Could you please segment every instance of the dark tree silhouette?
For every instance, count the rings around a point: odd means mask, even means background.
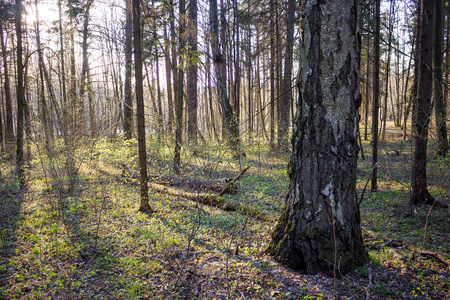
[[[434,204],[434,199],[430,194],[427,187],[427,172],[426,168],[427,158],[428,128],[431,115],[431,107],[432,87],[433,83],[432,76],[432,49],[433,27],[433,18],[434,0],[421,0],[419,12],[419,28],[418,59],[417,98],[413,106],[413,121],[412,125],[413,143],[412,189],[410,202],[414,205],[418,205],[423,203]]]
[[[148,198],[148,186],[147,165],[146,154],[145,131],[144,105],[143,94],[143,85],[142,62],[141,30],[140,13],[140,0],[133,0],[133,27],[134,45],[135,67],[135,76],[137,113],[137,120],[138,148],[139,164],[140,176],[141,198],[139,211],[150,213],[153,211],[149,205]]]

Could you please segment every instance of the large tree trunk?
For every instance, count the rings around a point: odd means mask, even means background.
[[[442,27],[442,0],[435,0],[434,36],[433,60],[433,70],[434,100],[436,127],[439,152],[440,155],[444,156],[448,153],[449,145],[447,136],[446,119],[446,111],[443,97],[442,58],[442,34],[443,36]]]
[[[133,16],[133,29],[134,43],[135,65],[136,90],[137,118],[138,148],[141,193],[140,194],[141,198],[139,211],[145,212],[147,213],[152,212],[148,202],[148,187],[147,166],[146,155],[145,132],[144,104],[143,95],[143,85],[142,62],[141,34],[140,19],[140,0],[132,0]]]
[[[420,39],[418,51],[419,59],[418,64],[417,97],[413,106],[413,122],[412,126],[413,142],[412,190],[410,202],[414,205],[418,205],[423,203],[434,204],[434,199],[430,194],[427,188],[427,173],[426,169],[427,157],[428,127],[430,121],[431,111],[432,81],[432,71],[430,67],[432,64],[432,49],[434,0],[422,0],[420,3],[420,12],[419,39]]]
[[[334,0],[326,3],[313,1],[308,1],[304,4],[302,25],[303,31],[301,49],[301,82],[302,98],[297,108],[297,115],[294,125],[292,162],[290,164],[290,183],[285,206],[274,232],[267,252],[275,256],[277,260],[295,269],[302,269],[311,274],[324,272],[330,276],[347,273],[364,264],[367,260],[360,228],[360,217],[356,186],[356,175],[358,148],[357,137],[358,111],[361,101],[359,90],[359,55],[360,45],[358,40],[357,17],[357,1]]]

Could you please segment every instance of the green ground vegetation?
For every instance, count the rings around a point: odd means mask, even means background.
[[[202,179],[233,177],[245,166],[251,167],[240,181],[238,194],[224,195],[227,201],[244,205],[269,217],[262,219],[238,211],[228,212],[216,207],[204,205],[182,198],[150,190],[150,205],[156,212],[150,215],[139,213],[139,187],[120,180],[123,169],[137,170],[136,143],[101,139],[70,150],[71,161],[64,145],[55,145],[51,153],[33,144],[28,168],[26,190],[19,190],[12,162],[3,157],[0,167],[0,298],[11,299],[279,299],[383,299],[450,299],[449,268],[439,258],[450,261],[450,157],[442,158],[435,154],[436,144],[431,140],[428,165],[430,193],[445,207],[412,207],[408,204],[410,187],[411,145],[401,137],[388,133],[387,141],[380,144],[379,192],[366,191],[360,206],[365,243],[371,259],[369,264],[340,279],[327,278],[322,275],[311,276],[285,268],[264,254],[273,226],[282,209],[288,185],[287,156],[271,149],[266,142],[254,138],[250,146],[245,142],[246,158],[235,160],[226,146],[215,142],[193,146],[185,145],[182,152],[182,176]],[[148,165],[150,174],[172,174],[172,142],[167,139],[148,136]],[[361,193],[371,169],[369,141],[363,141],[366,160],[359,159],[357,190]],[[422,254],[424,250],[431,252],[428,256]]]

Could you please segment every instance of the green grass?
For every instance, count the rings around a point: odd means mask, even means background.
[[[118,180],[124,165],[131,170],[137,170],[136,142],[115,142],[104,139],[77,149],[74,153],[80,162],[76,176],[67,168],[67,154],[60,144],[52,155],[36,148],[29,172],[28,187],[25,192],[19,191],[11,162],[5,159],[1,162],[0,201],[0,298],[15,299],[57,298],[62,299],[178,299],[262,299],[326,299],[333,295],[333,280],[318,276],[308,276],[282,267],[264,254],[276,219],[283,207],[288,186],[286,157],[269,148],[266,143],[257,140],[246,149],[246,159],[233,160],[227,147],[214,143],[199,145],[194,156],[193,146],[187,145],[182,151],[183,177],[208,178],[233,177],[245,166],[252,166],[239,183],[239,193],[225,196],[228,201],[242,203],[268,215],[270,220],[260,221],[237,212],[226,212],[217,207],[206,206],[181,198],[150,191],[150,205],[156,212],[151,215],[139,213],[139,188]],[[337,281],[336,295],[343,299],[354,299],[366,296],[369,272],[377,274],[368,292],[375,298],[413,298],[424,299],[448,295],[450,290],[444,279],[450,274],[437,261],[420,259],[410,248],[397,249],[406,261],[395,256],[383,243],[392,240],[406,242],[418,248],[430,250],[450,259],[449,209],[430,210],[429,206],[411,209],[408,203],[410,156],[408,143],[392,139],[381,145],[379,172],[379,191],[373,193],[367,190],[360,208],[366,242],[377,239],[380,246],[368,248],[372,263]],[[170,142],[163,139],[159,145],[151,136],[148,141],[149,174],[171,174],[172,150]],[[450,189],[443,176],[449,177],[449,160],[429,155],[430,191],[440,200],[449,199]],[[366,160],[359,163],[357,187],[361,193],[371,169],[369,143],[364,141]],[[389,155],[390,148],[399,150],[400,156]],[[389,275],[400,284],[394,287]]]

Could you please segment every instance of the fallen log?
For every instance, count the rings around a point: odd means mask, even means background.
[[[235,178],[224,178],[205,180],[193,178],[184,178],[172,176],[164,175],[148,175],[148,182],[168,186],[173,186],[188,189],[192,189],[196,191],[205,191],[216,192],[220,195],[227,193],[233,194],[237,192],[237,187],[234,185],[243,175],[250,167],[245,167]],[[132,172],[124,170],[122,173],[121,177],[127,179],[125,180],[130,181],[129,179],[139,179],[137,172]]]
[[[161,176],[157,175],[158,176],[149,176],[148,182],[168,186],[174,186],[178,187],[204,191],[220,192],[225,189],[229,193],[235,193],[238,191],[235,185],[228,186],[228,183],[232,181],[232,178],[224,178],[218,179],[206,180],[191,178],[184,178],[172,176],[162,175]]]
[[[238,211],[243,214],[250,216],[263,221],[270,220],[271,216],[259,210],[243,204],[230,202],[222,196],[236,188],[234,184],[241,179],[244,174],[250,167],[248,166],[240,171],[240,172],[235,178],[227,178],[208,180],[190,179],[168,176],[149,176],[149,187],[154,191],[180,197],[203,204],[216,207],[226,211]],[[128,171],[123,171],[119,180],[125,181],[127,183],[135,185],[139,184],[137,173],[131,173]],[[207,187],[211,188],[210,192],[219,192],[217,193],[208,193]],[[207,186],[204,182],[215,183]]]
[[[154,183],[150,183],[150,188],[155,191],[162,193],[166,193],[170,195],[180,197],[203,204],[216,207],[226,211],[238,211],[243,214],[265,221],[270,219],[270,216],[265,213],[246,205],[239,203],[235,203],[228,201],[223,197],[219,194],[215,194],[202,192],[194,192],[178,189],[180,188],[166,186]]]

